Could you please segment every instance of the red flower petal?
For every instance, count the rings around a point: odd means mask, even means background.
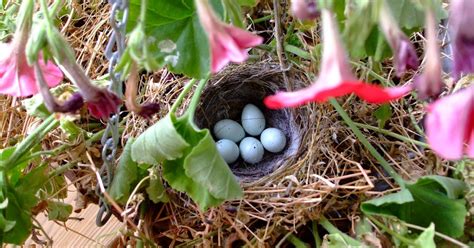
[[[275,95],[266,97],[264,100],[265,105],[269,108],[276,109],[287,107],[294,107],[303,105],[309,102],[325,102],[330,98],[337,97],[353,93],[369,103],[383,103],[398,99],[404,96],[411,90],[411,86],[394,87],[390,88],[384,88],[377,85],[373,85],[357,81],[345,81],[330,87],[320,87],[325,83],[317,82],[314,85],[304,89],[292,92],[279,92]]]

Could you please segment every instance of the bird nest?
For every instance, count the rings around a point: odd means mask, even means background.
[[[217,121],[226,118],[238,120],[243,106],[250,102],[262,108],[269,126],[277,127],[283,130],[288,140],[287,146],[281,154],[267,154],[263,161],[255,165],[247,165],[241,160],[229,166],[241,182],[245,193],[243,200],[226,202],[220,207],[203,212],[184,194],[169,189],[170,203],[156,205],[153,210],[147,213],[144,223],[144,230],[157,242],[164,245],[175,244],[191,245],[204,244],[232,244],[238,241],[248,245],[265,244],[275,244],[287,234],[301,231],[308,222],[324,215],[341,220],[350,220],[361,200],[380,195],[395,188],[394,184],[379,167],[377,162],[357,139],[330,104],[311,104],[294,109],[270,110],[261,105],[263,98],[280,90],[286,90],[280,66],[270,61],[265,61],[254,64],[231,66],[212,78],[204,90],[195,118],[196,124],[202,128],[212,128]],[[424,174],[427,168],[434,168],[440,162],[422,153],[415,144],[404,143],[370,130],[363,129],[370,142],[374,144],[387,156],[403,177],[413,180]],[[150,78],[157,78],[164,83],[146,83],[145,94],[147,101],[159,101],[169,107],[184,86],[184,79],[169,80],[173,75],[163,71]],[[339,101],[353,120],[373,126],[378,126],[373,113],[379,106],[366,104],[350,96]],[[401,104],[392,106],[394,112],[391,121],[386,124],[386,129],[416,139],[411,131],[413,123]],[[131,116],[127,123],[126,135],[136,136],[156,120],[146,122],[135,116]],[[285,72],[295,90],[311,84],[302,70],[292,69]],[[416,112],[415,118],[421,119],[422,112]],[[167,108],[162,106],[162,117]]]
[[[295,158],[304,153],[301,142],[308,133],[308,127],[300,124],[309,122],[308,108],[301,108],[294,111],[290,109],[276,110],[267,109],[263,104],[264,97],[272,94],[279,90],[284,88],[284,83],[282,75],[279,69],[279,65],[271,63],[261,63],[259,64],[231,67],[213,78],[203,92],[200,105],[197,111],[195,121],[198,126],[212,130],[214,125],[220,120],[225,119],[230,119],[240,122],[241,112],[246,104],[253,104],[259,107],[263,112],[266,122],[267,127],[274,127],[282,130],[287,138],[287,144],[285,148],[282,152],[276,154],[272,153],[265,153],[262,161],[255,164],[250,164],[246,163],[241,159],[229,165],[234,174],[239,178],[241,182],[250,183],[269,176],[275,171],[280,168],[284,169],[295,162]],[[291,80],[301,86],[301,79],[297,78],[297,74],[293,74]]]

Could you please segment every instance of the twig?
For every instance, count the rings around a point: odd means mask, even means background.
[[[47,240],[46,246],[47,245],[52,246],[53,242],[53,241],[46,231],[44,229],[41,224],[36,218],[32,217],[32,219],[36,224],[36,228],[40,229],[43,233],[45,237]]]
[[[276,44],[277,54],[282,72],[284,82],[286,87],[288,91],[292,91],[292,86],[289,81],[287,75],[286,70],[287,72],[288,68],[286,64],[286,58],[284,53],[284,49],[283,45],[284,41],[284,35],[282,34],[281,25],[281,13],[280,9],[281,7],[279,1],[281,0],[273,0],[274,15],[274,19],[275,23],[274,30]]]
[[[91,164],[91,166],[90,166],[92,170],[96,175],[98,182],[97,182],[101,191],[101,192],[104,196],[110,203],[120,214],[122,217],[123,211],[121,208],[106,191],[102,180],[98,170],[97,169],[95,165],[89,152],[86,152],[86,156],[87,156]],[[138,230],[138,227],[126,216],[124,216],[124,217],[130,226],[136,230]]]

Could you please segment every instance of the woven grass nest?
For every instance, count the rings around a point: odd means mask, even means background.
[[[245,105],[250,103],[256,105],[262,110],[266,120],[266,127],[276,127],[283,131],[287,139],[287,144],[285,148],[282,152],[275,154],[266,152],[262,161],[256,164],[247,164],[241,158],[237,161],[229,165],[231,169],[241,182],[248,183],[270,176],[275,171],[280,168],[285,168],[293,163],[296,157],[304,152],[301,148],[303,148],[301,141],[308,133],[308,129],[299,123],[307,123],[309,120],[307,109],[303,108],[294,111],[290,109],[274,110],[267,109],[263,104],[264,97],[284,88],[284,83],[279,65],[272,63],[261,63],[259,64],[247,65],[235,67],[231,67],[213,78],[203,92],[200,104],[195,117],[196,124],[201,128],[207,128],[213,131],[213,127],[219,120],[226,119],[230,119],[240,122],[241,112]],[[301,87],[301,79],[295,78],[291,78]],[[298,76],[294,74],[293,77]]]
[[[239,178],[245,193],[243,200],[226,202],[220,207],[203,212],[184,194],[169,189],[170,203],[157,205],[154,210],[147,213],[143,228],[160,245],[180,244],[187,246],[219,244],[223,245],[236,244],[259,245],[274,245],[289,233],[303,235],[309,229],[305,226],[325,215],[346,232],[356,214],[359,203],[368,197],[375,197],[396,188],[380,167],[377,162],[357,139],[330,104],[310,104],[294,109],[273,110],[265,109],[262,103],[263,98],[279,90],[286,90],[279,64],[269,61],[263,61],[258,63],[231,66],[212,78],[204,90],[195,118],[196,124],[202,128],[212,128],[217,121],[223,118],[238,120],[243,106],[248,103],[254,103],[262,109],[267,121],[267,126],[282,128],[289,142],[283,153],[274,155],[268,153],[263,161],[255,165],[246,165],[241,160],[230,166],[235,175]],[[427,156],[414,144],[403,143],[369,130],[364,130],[370,142],[380,148],[406,179],[415,179],[424,174],[426,170],[441,164],[432,156]],[[146,84],[144,101],[160,101],[169,108],[187,80],[180,78],[169,82],[170,75],[167,71],[155,76],[160,81]],[[352,96],[338,100],[354,121],[377,126],[377,121],[372,114],[379,106],[363,103]],[[414,138],[412,122],[401,104],[393,103],[393,119],[386,125],[386,129]],[[304,71],[293,68],[286,72],[294,90],[311,84]],[[156,120],[146,123],[133,115],[127,122],[129,135],[136,136]],[[421,110],[415,115],[418,120],[422,118]],[[162,107],[161,117],[166,114],[166,107]]]

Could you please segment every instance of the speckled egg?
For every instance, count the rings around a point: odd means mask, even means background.
[[[238,122],[229,119],[225,119],[218,121],[214,126],[213,131],[218,140],[223,139],[228,139],[236,143],[240,141],[245,137],[245,133],[243,128],[242,127]]]
[[[260,141],[255,138],[251,137],[245,137],[240,143],[239,147],[241,156],[245,162],[253,164],[260,162],[262,160],[264,153],[264,149]]]
[[[236,143],[231,140],[227,139],[220,139],[216,144],[217,149],[220,154],[228,165],[234,162],[238,159],[239,155],[239,148],[236,144]]]
[[[282,151],[285,148],[286,144],[286,138],[284,134],[280,129],[274,128],[266,128],[262,133],[260,139],[263,146],[267,151],[274,153],[278,153]]]
[[[256,106],[252,104],[247,104],[244,108],[242,112],[241,119],[242,125],[244,129],[249,135],[253,136],[257,136],[261,134],[261,133],[265,128],[265,124],[266,124],[264,116],[261,110]]]

